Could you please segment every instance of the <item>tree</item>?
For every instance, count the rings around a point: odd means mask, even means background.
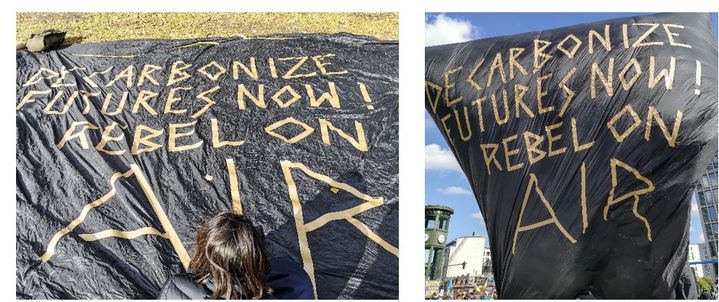
[[[697,284],[699,285],[700,291],[701,293],[705,292],[709,293],[713,292],[713,283],[711,279],[707,277],[701,277],[696,279]]]

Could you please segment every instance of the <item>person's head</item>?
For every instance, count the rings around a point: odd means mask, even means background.
[[[264,279],[270,268],[264,244],[264,237],[261,231],[254,227],[251,221],[241,215],[226,211],[212,218],[198,230],[194,256],[190,262],[189,267],[197,282],[202,283],[212,281],[214,288],[211,298],[216,299],[221,298],[232,299],[247,298],[258,299],[272,289],[266,287]]]

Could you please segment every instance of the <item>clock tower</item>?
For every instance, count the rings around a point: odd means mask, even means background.
[[[425,233],[424,237],[425,243],[425,279],[436,280],[442,278],[442,273],[448,232],[449,220],[454,211],[450,208],[445,206],[435,205],[429,205],[425,207]]]

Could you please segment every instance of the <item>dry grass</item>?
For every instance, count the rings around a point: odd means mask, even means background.
[[[74,43],[81,42],[94,42],[133,39],[152,38],[170,39],[187,38],[224,37],[239,35],[252,36],[268,34],[299,32],[314,32],[323,33],[346,32],[363,35],[367,35],[387,40],[398,40],[398,14],[392,13],[16,13],[16,40],[25,40],[32,33],[52,28],[68,32],[67,40]]]

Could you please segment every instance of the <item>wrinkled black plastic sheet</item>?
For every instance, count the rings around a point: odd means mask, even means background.
[[[273,256],[287,256],[308,268],[300,249],[299,220],[307,224],[325,215],[335,215],[306,233],[319,298],[396,298],[398,294],[398,249],[398,43],[351,35],[295,34],[250,39],[142,40],[76,45],[45,53],[17,52],[17,203],[17,247],[16,296],[22,299],[71,298],[81,299],[132,298],[153,298],[168,277],[184,270],[176,244],[161,235],[145,233],[151,227],[160,234],[170,234],[151,201],[153,196],[184,249],[191,258],[196,230],[214,214],[233,208],[231,169],[233,165],[242,212],[263,228]],[[163,133],[147,140],[162,146],[149,152],[131,154],[139,124]],[[84,236],[109,230],[142,232],[132,239],[113,237],[91,240]],[[259,85],[264,85],[265,109],[245,95],[243,109],[238,102],[238,84],[258,99]],[[69,231],[57,241],[55,252],[45,263],[41,259],[53,237],[67,226]],[[192,75],[187,79],[168,85],[173,64]],[[137,100],[144,89],[158,95],[146,102],[156,115]],[[81,133],[58,146],[74,122],[81,122],[73,133]],[[175,144],[181,151],[169,152],[171,124],[175,124]],[[319,102],[322,94],[332,92],[331,82],[339,100]],[[124,137],[101,144],[103,131],[111,127],[106,137]],[[203,95],[215,103],[202,112],[207,104],[198,94],[219,87]],[[136,172],[117,179],[111,187],[111,176],[129,171]],[[81,93],[65,112],[64,107],[74,92]],[[294,211],[291,195],[295,194],[302,210]],[[213,119],[217,122],[217,147],[213,140]],[[166,105],[173,87],[178,100]],[[98,207],[85,206],[107,196]],[[123,108],[119,109],[123,93],[129,93]],[[308,88],[312,90],[317,104],[311,104]],[[148,142],[138,144],[138,150],[152,147]],[[84,92],[93,94],[85,104],[82,96]],[[240,61],[247,70],[233,65],[233,61]],[[256,72],[251,68],[251,58],[255,58]],[[144,68],[150,76],[140,80]],[[321,120],[326,120],[323,140]],[[266,128],[284,119],[276,128]],[[132,80],[127,77],[133,65]],[[180,71],[173,78],[185,77]]]
[[[717,150],[717,49],[709,14],[660,14],[585,24],[552,30],[426,48],[426,108],[436,123],[469,180],[487,226],[499,298],[573,298],[587,291],[600,298],[671,298],[686,260],[689,231],[690,203],[694,185]],[[669,73],[672,57],[675,61],[671,90],[666,85],[665,78],[656,79],[663,68]],[[591,89],[594,64],[606,82],[611,73],[612,88],[606,88],[596,70],[593,95]],[[676,136],[673,130],[679,111],[682,115]],[[667,133],[662,132],[656,116],[661,118]],[[507,93],[507,110],[503,103],[503,91]],[[515,96],[521,93],[527,87],[519,103]],[[589,35],[592,39],[593,52],[589,51]],[[607,70],[613,60],[613,71]],[[600,38],[607,40],[606,49]]]

